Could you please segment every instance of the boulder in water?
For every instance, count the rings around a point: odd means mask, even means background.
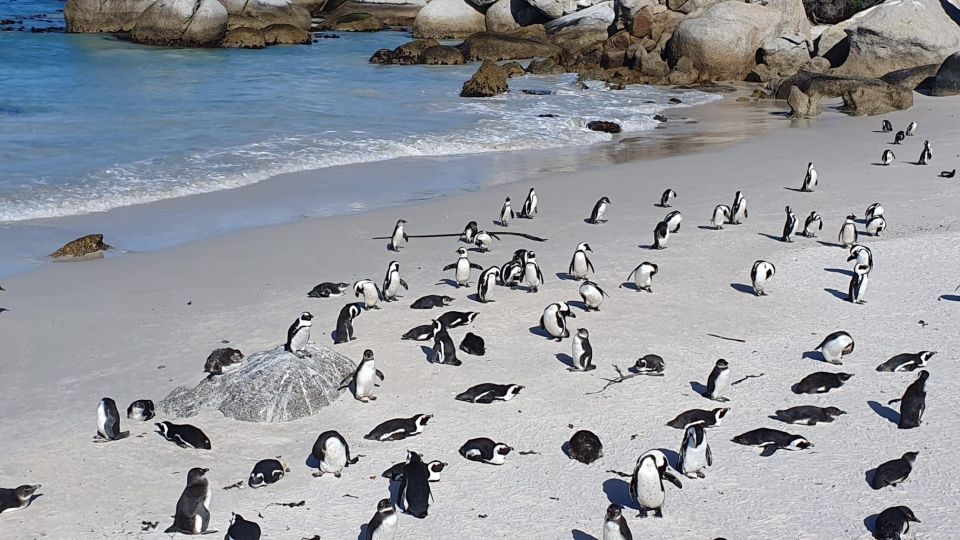
[[[69,242],[51,254],[51,258],[58,259],[71,257],[76,258],[100,254],[104,251],[112,249],[112,246],[103,243],[103,234],[92,234],[74,240]]]
[[[173,390],[159,404],[168,415],[184,418],[196,415],[201,409],[210,408],[217,409],[227,417],[250,422],[285,422],[315,414],[339,397],[341,382],[357,368],[353,361],[329,348],[308,343],[306,349],[312,356],[301,358],[281,347],[248,356],[239,367],[222,375],[204,380],[192,388],[181,386]]]
[[[621,126],[617,123],[606,121],[592,121],[587,123],[587,128],[593,131],[605,132],[606,133],[616,134],[621,132]]]
[[[209,47],[219,45],[227,31],[227,10],[216,0],[157,0],[138,17],[130,35],[134,42],[165,46]]]
[[[489,97],[506,92],[508,88],[506,71],[501,68],[498,64],[490,60],[485,60],[475,74],[468,81],[464,83],[461,93],[461,97]]]

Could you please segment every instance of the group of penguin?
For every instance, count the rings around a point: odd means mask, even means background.
[[[704,479],[704,470],[713,464],[713,453],[707,441],[707,430],[720,425],[730,408],[688,409],[667,424],[684,432],[675,470],[662,450],[649,450],[638,457],[630,476],[629,495],[641,515],[662,516],[666,497],[664,480],[682,488],[680,476]],[[416,518],[427,518],[431,497],[430,484],[439,480],[447,462],[425,460],[421,454],[408,450],[406,460],[387,469],[382,476],[400,483],[396,501],[381,499],[366,529],[367,540],[394,540],[398,530],[398,509]],[[520,288],[534,294],[545,281],[533,250],[517,249],[506,264],[485,268],[469,260],[467,249],[457,248],[457,260],[442,269],[454,272],[454,286],[469,287],[474,271],[480,271],[475,299],[483,305],[495,301],[497,287]],[[390,261],[382,287],[367,278],[353,284],[326,282],[314,287],[307,296],[317,298],[340,297],[350,290],[361,302],[345,304],[337,319],[334,344],[355,340],[353,322],[362,312],[398,300],[400,289],[409,290],[396,261]],[[405,333],[401,339],[434,342],[429,361],[458,367],[457,350],[480,356],[484,355],[484,339],[469,332],[457,348],[448,330],[471,324],[479,313],[451,311]],[[929,372],[924,369],[934,351],[898,354],[876,368],[877,372],[920,372],[899,400],[901,430],[921,426]],[[189,534],[209,533],[211,492],[205,468],[192,468],[187,475],[187,484],[177,502],[173,524],[165,531]],[[855,214],[848,215],[837,238],[855,264],[849,291],[849,301],[863,304],[868,278],[874,264],[872,250],[859,243]],[[310,452],[316,476],[341,476],[346,468],[358,462],[344,436],[334,430],[320,433]],[[581,282],[578,290],[587,311],[599,310],[607,293],[587,276],[594,271],[589,243],[578,243],[568,267],[568,277]],[[734,436],[733,443],[761,447],[763,457],[781,450],[803,450],[814,446],[805,437],[770,428],[759,428]],[[351,388],[356,401],[376,401],[375,389],[385,376],[376,366],[373,350],[367,349],[355,371],[343,380],[341,389]],[[433,415],[419,414],[384,421],[363,437],[368,441],[399,441],[422,433]],[[463,459],[501,466],[513,449],[508,444],[483,437],[467,440],[458,450]],[[918,519],[907,506],[891,506],[879,514],[873,531],[878,540],[899,539]],[[811,425],[830,422],[846,413],[838,408],[803,405],[775,411],[776,417],[785,423]],[[568,302],[552,302],[544,309],[539,324],[546,336],[559,342],[572,336],[566,319],[576,317]],[[514,399],[525,387],[515,384],[479,383],[456,396],[456,400],[483,404]],[[185,448],[212,449],[210,440],[196,425],[157,422],[157,432],[167,440]],[[919,452],[909,452],[878,467],[869,484],[876,490],[907,480]],[[130,436],[120,429],[120,415],[115,401],[105,396],[97,408],[97,442],[117,441]],[[853,374],[816,371],[790,387],[795,394],[821,394],[840,387]],[[314,315],[304,311],[288,329],[284,350],[303,358],[307,357]],[[734,383],[729,362],[719,358],[709,374],[703,397],[718,402],[729,401],[725,395]],[[588,464],[602,457],[602,442],[594,433],[581,429],[568,442],[569,457]],[[827,363],[838,364],[855,349],[854,339],[845,331],[829,334],[816,348]],[[749,217],[744,194],[737,190],[732,206],[717,205],[711,219],[714,229],[739,224]],[[265,459],[255,465],[247,482],[254,489],[278,482],[290,469],[277,459]],[[588,329],[580,328],[573,334],[571,371],[588,371],[595,368]],[[605,514],[601,540],[633,540],[620,504],[610,504]],[[220,376],[244,361],[240,350],[225,348],[212,351],[203,368],[211,377]],[[788,205],[782,240],[790,243],[794,234],[813,238],[823,226],[819,214],[812,210],[801,231],[797,217]],[[13,489],[0,489],[0,513],[28,507],[40,485],[23,485]],[[497,224],[506,228],[516,217],[532,219],[539,213],[537,193],[531,188],[518,214],[506,197]],[[623,285],[650,293],[659,266],[646,260],[629,273]],[[679,231],[683,216],[679,211],[670,211],[654,230],[652,249],[665,249],[670,235]],[[234,513],[225,540],[258,540],[261,534],[259,525]],[[777,273],[773,263],[760,260],[749,271],[755,296],[767,295],[766,284]],[[475,221],[469,222],[459,240],[477,246],[480,252],[489,252],[498,234],[479,230]],[[877,202],[865,210],[867,233],[877,237],[886,227],[883,207]],[[636,361],[634,374],[662,375],[666,363],[657,355],[648,355]],[[127,418],[138,421],[151,420],[156,414],[151,400],[138,400],[128,405]],[[453,301],[452,296],[428,295],[413,302],[412,309],[443,308]],[[612,202],[604,196],[596,202],[586,222],[601,225]],[[397,252],[409,240],[403,219],[398,221],[390,238],[390,249]],[[810,162],[800,191],[811,192],[819,185],[819,174]],[[664,191],[657,206],[669,208],[677,193],[671,189]],[[897,133],[897,145],[917,129],[912,122],[905,132]],[[932,157],[926,142],[920,162],[925,163]],[[883,132],[893,131],[889,121],[883,121]]]

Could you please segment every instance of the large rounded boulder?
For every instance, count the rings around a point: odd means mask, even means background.
[[[960,94],[960,52],[953,54],[945,60],[938,70],[934,78],[931,89],[931,94],[935,96],[948,96]]]
[[[417,15],[413,24],[413,37],[418,38],[455,39],[467,37],[472,34],[486,30],[486,23],[484,14],[472,5],[463,0],[431,0]]]
[[[64,16],[66,23],[66,31],[72,33],[128,32],[133,29],[138,17],[157,0],[68,0],[64,8]]]
[[[242,28],[264,29],[272,25],[281,24],[289,25],[306,30],[310,29],[310,14],[308,10],[292,0],[218,0],[226,9],[229,16],[228,29]]]
[[[219,45],[227,30],[227,10],[216,0],[158,0],[140,15],[130,34],[132,40],[141,43],[169,46],[206,47]]]

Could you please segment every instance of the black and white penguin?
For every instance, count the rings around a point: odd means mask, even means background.
[[[873,203],[868,206],[864,213],[864,220],[868,222],[875,217],[883,215],[885,211],[881,203]]]
[[[142,399],[132,402],[127,409],[127,418],[130,419],[140,421],[147,421],[155,417],[155,407],[153,401],[148,399]]]
[[[209,530],[210,518],[210,505],[212,497],[212,491],[207,480],[204,475],[209,471],[205,468],[191,468],[188,473],[186,486],[177,502],[173,525],[166,529],[164,533],[180,533],[189,535],[213,533],[217,530]]]
[[[627,283],[633,278],[638,291],[652,292],[652,283],[653,277],[658,273],[658,265],[645,261],[639,265],[626,277]]]
[[[683,217],[680,211],[672,211],[667,214],[663,220],[663,222],[667,223],[669,231],[672,233],[677,233],[680,229]]]
[[[457,366],[463,365],[461,361],[457,358],[455,345],[447,330],[447,326],[441,322],[441,326],[439,330],[434,333],[434,344],[431,355],[431,360],[433,363]]]
[[[822,407],[803,405],[775,411],[777,418],[785,423],[807,425],[815,425],[818,423],[830,423],[834,421],[834,418],[848,413],[836,407]]]
[[[595,203],[590,216],[587,221],[592,224],[604,223],[608,220],[602,219],[608,207],[611,203],[608,197],[604,196]]]
[[[431,309],[439,307],[447,307],[456,300],[452,297],[443,295],[427,295],[416,300],[411,306],[412,309]]]
[[[589,371],[594,370],[592,345],[589,340],[589,334],[588,329],[580,328],[574,336],[572,342],[572,357],[573,367],[568,369],[571,371]]]
[[[15,488],[0,488],[0,514],[13,512],[22,510],[28,507],[34,498],[34,494],[41,487],[40,483],[35,485],[21,485]]]
[[[567,328],[566,317],[576,318],[576,316],[565,302],[551,303],[545,308],[540,320],[540,326],[553,338],[557,341],[561,341],[564,338],[569,337],[570,334]]]
[[[248,485],[252,488],[259,488],[279,481],[290,469],[276,459],[265,459],[256,463],[248,479]]]
[[[167,440],[174,443],[183,448],[205,449],[212,450],[211,442],[204,432],[195,426],[188,424],[175,424],[168,421],[155,424],[159,433]]]
[[[889,166],[896,158],[896,157],[892,150],[886,149],[883,153],[881,159],[881,163],[885,166]]]
[[[470,387],[465,391],[457,395],[455,399],[466,402],[484,404],[489,404],[495,401],[509,401],[518,395],[524,386],[516,384],[507,384],[483,383]]]
[[[233,514],[230,526],[227,531],[225,540],[260,540],[262,532],[260,526],[255,522],[246,520],[239,514]]]
[[[336,431],[330,430],[320,434],[312,447],[311,454],[318,464],[318,471],[313,473],[313,477],[320,477],[326,474],[331,474],[338,478],[341,477],[343,469],[358,462],[359,457],[351,458],[349,446],[344,437]]]
[[[877,367],[875,371],[884,372],[907,372],[926,367],[930,358],[937,353],[934,351],[922,351],[917,353],[902,353],[894,356]]]
[[[210,376],[221,375],[226,372],[239,367],[242,363],[244,356],[240,350],[232,348],[218,348],[211,352],[205,361],[204,372],[209,373]]]
[[[671,207],[670,200],[677,197],[677,193],[672,189],[668,189],[664,191],[657,206],[663,208],[667,208]]]
[[[767,428],[758,428],[733,437],[732,442],[747,446],[757,446],[763,449],[760,455],[763,457],[768,457],[774,454],[778,450],[789,450],[794,451],[807,449],[814,446],[811,442],[804,437],[799,435],[795,435],[775,429]]]
[[[737,191],[735,195],[734,201],[731,207],[730,218],[729,224],[739,224],[748,217],[747,202],[741,191]]]
[[[419,454],[408,451],[408,459],[403,469],[397,497],[404,511],[408,514],[419,519],[427,518],[431,492],[429,481],[430,473]]]
[[[651,247],[658,250],[666,248],[670,233],[669,226],[666,222],[662,221],[656,225],[654,232],[654,242]]]
[[[455,328],[467,325],[473,322],[480,313],[477,312],[448,311],[436,319],[446,328]]]
[[[379,305],[378,305],[382,297],[381,289],[371,280],[367,279],[363,279],[356,282],[353,287],[355,297],[362,297],[365,309],[380,309]]]
[[[781,239],[784,242],[792,242],[792,236],[797,233],[798,224],[798,220],[790,206],[785,206],[786,218]]]
[[[115,401],[109,397],[105,397],[100,400],[97,411],[97,433],[94,438],[95,442],[108,442],[123,439],[129,437],[129,431],[123,432],[120,431],[120,416]]]
[[[721,204],[716,206],[713,212],[711,220],[714,229],[719,230],[723,228],[723,224],[730,222],[732,218],[730,207]]]
[[[622,514],[622,507],[616,504],[610,504],[605,512],[602,540],[634,540],[628,524]]]
[[[378,502],[377,509],[374,515],[368,523],[366,531],[365,540],[395,540],[398,527],[398,515],[390,499],[386,498]]]
[[[460,447],[459,452],[463,457],[471,461],[481,462],[493,465],[502,465],[505,461],[506,456],[514,449],[505,443],[499,443],[484,437],[469,440]]]
[[[913,121],[908,125],[908,126],[905,132],[906,137],[907,136],[913,136],[915,131],[917,127],[917,122]]]
[[[440,480],[442,471],[449,465],[436,459],[426,464],[429,473],[428,480],[430,482],[437,482]],[[403,469],[407,462],[406,461],[395,464],[385,471],[380,475],[393,481],[399,481],[403,473]]]
[[[898,429],[910,429],[918,427],[921,425],[923,413],[925,412],[925,401],[926,393],[925,386],[929,376],[929,372],[921,369],[916,380],[908,386],[903,395],[899,400],[892,400],[890,404],[900,401],[900,418],[898,424]]]
[[[866,265],[861,265],[857,264],[854,269],[854,274],[851,279],[848,291],[848,301],[852,303],[861,304],[865,303],[864,297],[866,292],[869,280],[870,267]]]
[[[665,362],[663,358],[658,355],[652,354],[648,354],[638,359],[632,369],[635,373],[654,376],[662,376],[665,369]]]
[[[603,456],[603,446],[598,436],[592,432],[587,430],[578,430],[571,438],[568,444],[568,453],[571,458],[585,464],[589,464],[594,462]]]
[[[704,396],[711,400],[725,402],[730,400],[723,395],[731,386],[732,376],[727,360],[721,358],[717,360],[714,367],[708,377],[707,384],[707,388]]]
[[[443,271],[455,270],[455,279],[458,288],[464,286],[469,286],[469,282],[471,274],[471,269],[484,270],[481,266],[475,263],[471,263],[468,258],[466,249],[460,247],[456,251],[459,257],[457,261],[444,267]]]
[[[422,433],[424,427],[433,416],[428,414],[418,414],[409,418],[401,418],[391,419],[383,422],[374,428],[371,432],[363,437],[367,440],[374,440],[382,442],[402,440]]]
[[[753,264],[750,274],[752,284],[755,296],[766,296],[765,287],[768,280],[775,276],[776,269],[773,264],[766,261],[758,260]]]
[[[294,354],[301,358],[312,356],[305,348],[310,339],[313,315],[308,312],[303,312],[293,323],[288,329],[287,338],[284,347],[285,350]]]
[[[478,284],[477,296],[480,302],[485,303],[494,301],[494,294],[496,283],[500,280],[501,274],[500,268],[493,266],[483,271],[479,277]]]
[[[844,373],[816,372],[806,376],[797,383],[791,386],[792,392],[796,394],[815,394],[826,393],[831,390],[839,388],[848,380],[852,378],[853,374]]]
[[[594,268],[586,253],[593,251],[587,243],[580,242],[577,247],[569,265],[568,274],[572,276],[577,280],[586,279],[588,272],[595,272]]]
[[[806,192],[811,192],[818,186],[818,174],[811,161],[808,165],[804,179],[802,184],[801,191]]]
[[[474,239],[474,243],[478,248],[480,252],[484,253],[490,251],[493,239],[500,241],[500,238],[496,234],[481,230],[476,233]]]
[[[920,165],[927,165],[930,159],[932,159],[932,152],[929,141],[925,141],[924,146],[918,159],[917,164]]]
[[[346,343],[355,339],[354,334],[353,320],[361,314],[360,303],[352,303],[343,306],[337,318],[334,343],[339,344]]]
[[[460,236],[460,240],[472,244],[478,232],[478,227],[476,221],[469,221],[466,225],[463,231]]]
[[[372,350],[366,349],[363,353],[361,361],[354,372],[342,380],[340,389],[347,388],[352,380],[354,387],[354,395],[355,399],[364,403],[378,399],[373,395],[376,385],[377,379],[384,381],[384,374],[375,367],[375,358]]]
[[[896,486],[900,483],[906,481],[910,474],[919,452],[906,452],[901,457],[883,463],[877,467],[875,473],[872,478],[870,484],[873,489],[878,490],[888,486]]]
[[[893,127],[891,122],[888,120],[883,120],[882,123],[882,132],[886,133],[891,132],[893,131]]]
[[[608,295],[593,281],[586,280],[579,286],[579,293],[588,311],[599,311],[600,306],[603,302],[603,298]]]
[[[911,509],[905,506],[895,506],[884,510],[876,517],[874,536],[877,540],[901,540],[905,538],[910,529],[910,522],[920,523],[920,521],[915,515]]]
[[[512,259],[500,267],[499,280],[499,284],[512,288],[517,287],[521,282],[523,278],[525,267],[525,263],[527,256],[527,250],[520,249],[515,251]]]
[[[460,342],[459,349],[464,352],[476,356],[484,356],[485,352],[485,343],[483,338],[475,334],[468,332]]]
[[[401,286],[404,290],[408,290],[408,284],[400,277],[400,268],[397,261],[391,261],[388,266],[381,291],[382,299],[386,302],[391,302],[396,300]]]
[[[905,139],[907,134],[903,131],[899,131],[895,134],[895,138],[893,144],[898,145],[902,143]]]
[[[845,331],[837,331],[828,335],[824,339],[814,350],[820,351],[824,360],[832,364],[841,365],[843,356],[851,354],[855,349],[855,342],[851,335]]]
[[[499,215],[499,225],[505,227],[509,227],[509,222],[516,217],[511,205],[511,201],[510,197],[506,197],[502,208]]]
[[[544,281],[542,273],[537,263],[535,253],[530,250],[527,254],[524,266],[524,282],[527,287],[528,292],[536,293],[540,285],[542,285]]]
[[[696,423],[701,425],[705,428],[712,428],[720,425],[723,417],[729,412],[730,408],[716,408],[711,410],[693,409],[683,412],[667,423],[667,426],[678,429],[684,429],[688,426]]]
[[[954,177],[956,173],[956,169],[951,169],[953,170],[945,170],[940,172],[939,177],[944,178],[954,178]]]
[[[404,226],[407,222],[401,219],[396,222],[395,228],[391,236],[391,240],[390,249],[393,251],[398,252],[402,245],[409,240],[407,234],[405,233]]]
[[[654,511],[656,517],[663,517],[662,508],[665,501],[665,492],[662,479],[666,479],[677,487],[682,488],[681,480],[672,473],[666,456],[660,450],[650,450],[638,458],[633,471],[629,488],[630,499],[639,505],[639,517],[645,517],[650,510]]]
[[[523,204],[520,212],[519,217],[527,219],[533,219],[534,215],[538,213],[538,197],[533,187],[531,187]]]
[[[435,320],[430,324],[426,325],[420,325],[403,334],[401,340],[426,341],[432,340],[437,331],[439,331],[442,326],[443,325],[439,322]]]
[[[873,263],[872,251],[866,246],[859,244],[855,244],[850,247],[850,255],[847,260],[847,262],[854,261],[859,265],[868,265],[872,271]]]
[[[308,297],[315,298],[319,298],[338,297],[343,295],[346,290],[350,288],[349,284],[340,282],[341,283],[324,282],[314,287],[307,295]]]
[[[810,215],[806,218],[803,230],[800,234],[806,237],[811,238],[816,237],[815,230],[822,230],[823,226],[820,215],[815,211],[811,211]]]
[[[712,451],[706,439],[706,432],[703,425],[699,423],[694,423],[686,426],[679,455],[679,472],[690,478],[696,477],[701,479],[705,477],[703,469],[713,464]]]
[[[874,217],[867,222],[865,228],[866,232],[872,236],[879,236],[885,229],[887,225],[885,218],[881,215]]]

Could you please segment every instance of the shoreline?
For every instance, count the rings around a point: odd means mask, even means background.
[[[746,103],[735,102],[739,96],[748,96],[754,85],[739,85],[735,93],[715,94],[721,98],[704,104],[674,106],[663,110],[669,120],[650,131],[618,135],[603,143],[552,148],[396,158],[280,174],[248,185],[115,208],[101,212],[0,223],[0,242],[10,247],[0,257],[0,279],[41,268],[50,262],[45,256],[69,240],[96,231],[118,250],[105,255],[108,259],[128,253],[159,250],[255,227],[276,225],[311,218],[354,214],[372,209],[405,206],[425,200],[484,189],[507,182],[533,181],[555,174],[607,167],[615,164],[697,152],[742,141],[788,122],[773,113],[781,108],[774,100]],[[369,180],[399,174],[399,178],[434,178],[417,193]],[[468,178],[466,187],[449,189],[441,178],[451,170]],[[366,200],[352,202],[346,209],[342,200],[356,195],[357,186],[364,186]]]

